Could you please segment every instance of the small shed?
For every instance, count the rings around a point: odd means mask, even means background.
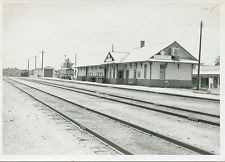
[[[45,67],[44,68],[44,77],[54,77],[54,68],[53,68],[49,66]]]
[[[36,77],[41,77],[42,75],[42,69],[38,68],[36,69],[34,69],[33,72],[33,76]]]
[[[219,88],[220,86],[220,66],[208,65],[202,65],[200,68],[200,73],[199,84],[201,88]],[[197,87],[198,67],[196,66],[194,70],[193,68],[193,79],[192,77],[194,87]]]

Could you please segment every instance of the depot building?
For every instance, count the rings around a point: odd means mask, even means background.
[[[114,84],[123,84],[147,86],[158,87],[169,87],[192,88],[192,73],[194,64],[197,64],[197,59],[193,56],[177,42],[167,43],[150,44],[150,46],[145,46],[145,42],[141,41],[140,47],[124,52],[112,51],[107,53],[105,58],[103,58],[102,62],[98,64],[87,65],[77,66],[77,79],[80,80],[87,81],[100,82]]]

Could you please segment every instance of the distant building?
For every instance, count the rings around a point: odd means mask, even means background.
[[[200,78],[199,83],[201,88],[219,88],[220,86],[220,66],[208,65],[202,65],[200,68]],[[193,70],[193,84],[196,88],[197,84],[197,75],[198,67],[196,66]]]
[[[31,71],[34,71],[32,73],[34,77],[41,77],[43,75],[42,72],[43,74],[42,69],[38,68]]]
[[[55,73],[54,68],[49,66],[48,66],[44,68],[44,77],[54,77]]]
[[[22,70],[15,68],[7,68],[3,69],[3,76],[10,77],[20,77],[21,75]]]
[[[22,70],[21,73],[21,77],[28,77],[28,70]],[[30,71],[29,70],[29,72],[30,72]]]
[[[153,44],[146,48],[144,41],[141,41],[141,44],[139,48],[134,49],[124,52],[115,52],[117,51],[108,52],[105,59],[102,60],[100,64],[87,65],[83,65],[77,66],[78,72],[77,79],[91,81],[102,82],[114,84],[127,84],[148,86],[159,87],[173,87],[192,88],[192,77],[193,65],[197,64],[197,59],[193,56],[185,49],[179,44],[175,40],[175,42],[169,44],[167,43]]]
[[[53,68],[49,66],[45,67],[44,66],[43,70],[40,68],[39,68],[32,70],[31,76],[36,77],[55,77],[55,72],[54,68]]]

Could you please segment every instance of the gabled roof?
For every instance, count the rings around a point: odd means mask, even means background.
[[[45,67],[43,68],[45,69],[55,69],[53,67],[47,66]]]
[[[169,45],[168,41],[167,43],[163,43],[151,44],[152,45],[148,47],[136,48],[129,51],[129,55],[122,61],[124,62],[131,62],[146,61],[156,54],[162,50],[166,47],[170,45],[171,43]]]
[[[177,42],[175,41],[174,43],[178,44],[183,50],[187,52],[187,53],[193,60],[198,61],[194,56],[190,53],[182,46]]]
[[[172,45],[175,44],[182,48],[185,52],[186,51],[190,58],[191,59],[178,59],[180,60],[176,62],[191,63],[196,63],[197,59],[193,56],[185,49],[179,44],[175,41],[171,43],[167,42],[161,43],[150,44],[152,45],[148,46],[140,48],[133,49],[129,51],[129,55],[122,61],[125,62],[131,62],[148,61],[160,61],[159,59],[152,59],[152,57],[161,51],[165,50],[166,49]],[[172,62],[175,60],[168,61],[170,60],[161,60],[161,61],[166,62]]]
[[[95,64],[98,65],[103,64],[122,63],[134,62],[149,61],[169,62],[178,62],[195,64],[197,63],[197,59],[193,56],[185,49],[179,44],[175,41],[174,42],[154,43],[149,46],[142,47],[132,49],[125,52],[121,52],[117,51],[113,52],[108,52],[108,53],[104,61],[105,62],[100,61],[99,64]],[[174,60],[170,59],[164,60],[156,58],[152,58],[153,56],[157,54],[163,50],[167,49],[171,46],[175,46],[173,45],[178,46],[184,50],[186,55],[187,55],[187,58],[181,58],[178,60]],[[89,66],[91,65],[87,65],[85,66]]]
[[[115,51],[113,52],[109,52],[104,61],[105,63],[109,62],[118,63],[124,62],[123,61],[129,54],[129,52],[123,52]],[[109,60],[110,61],[107,60],[108,58]]]
[[[115,61],[115,60],[111,53],[109,52],[106,57],[104,61],[105,62],[111,62]]]

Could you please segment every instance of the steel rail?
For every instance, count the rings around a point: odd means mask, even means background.
[[[59,111],[53,108],[53,107],[38,99],[29,93],[18,87],[9,81],[5,79],[3,79],[13,86],[25,93],[37,101],[49,108],[58,114],[65,119],[74,124],[80,128],[91,134],[104,143],[108,145],[114,149],[118,152],[126,155],[132,155],[132,153],[131,153],[118,145],[114,143],[102,136],[96,133],[90,129],[79,123],[73,119],[65,115]],[[22,83],[17,82],[20,84]],[[15,81],[14,79],[13,81]]]
[[[55,95],[45,91],[39,89],[31,86],[24,83],[18,82],[20,81],[12,80],[18,83],[34,89],[36,90],[44,93],[62,100],[77,106],[81,108],[94,113],[100,115],[104,117],[106,117],[117,122],[119,122],[137,130],[140,131],[149,135],[152,135],[166,141],[170,142],[179,146],[195,152],[200,154],[207,155],[216,155],[208,151],[194,146],[180,141],[153,131],[139,126],[128,122],[118,118],[105,114],[87,107],[74,102],[70,101],[66,99]]]
[[[55,83],[49,83],[41,81],[33,80],[26,80],[29,81],[34,82],[50,86],[59,88],[84,94],[92,96],[109,100],[121,103],[126,104],[133,106],[137,106],[136,107],[145,109],[162,113],[178,117],[190,120],[194,120],[203,123],[216,126],[220,126],[220,123],[215,122],[207,120],[194,117],[195,118],[193,118],[189,116],[167,111],[154,108],[141,105],[124,101],[118,100],[112,98],[96,95],[98,94],[92,94],[75,90],[76,89],[83,90],[81,91],[86,91],[94,93],[98,93],[95,91],[89,90],[62,85]],[[185,111],[185,112],[198,114],[213,117],[220,118],[219,116],[212,114],[205,113],[197,111],[189,110],[168,106],[163,105],[161,104],[157,104],[146,101],[144,101],[136,99],[132,99],[128,97],[125,97],[112,94],[100,93],[102,94],[115,97],[127,99],[139,102],[147,103],[148,104],[152,104],[156,106],[160,106],[165,107],[169,109],[173,109],[181,111]],[[65,88],[66,87],[68,88]]]
[[[162,104],[157,103],[148,101],[141,100],[133,98],[122,96],[117,95],[113,94],[105,93],[101,93],[99,94],[104,94],[110,96],[126,99],[132,100],[135,101],[144,103],[151,104],[158,106],[163,106],[169,108],[178,110],[183,111],[194,113],[210,116],[220,118],[220,116],[218,115],[206,113],[192,110],[185,109],[174,106],[173,106]],[[41,81],[37,81],[38,82],[48,83],[54,85],[54,84],[57,85],[66,87],[70,88],[77,89],[84,91],[90,91],[88,92],[98,93],[98,91],[85,89],[71,86],[56,84],[58,83],[52,83]],[[37,82],[35,81],[37,80],[31,80],[33,81]]]
[[[132,91],[138,91],[142,92],[153,93],[167,95],[181,97],[191,98],[196,99],[203,100],[207,100],[211,101],[220,102],[220,99],[206,98],[202,97],[192,96],[180,94],[169,93],[163,92],[158,92],[145,90],[137,89],[132,89],[124,87],[119,87],[107,85],[102,84],[98,84],[84,83],[71,81],[67,81],[60,79],[62,80],[55,80],[56,81],[62,82],[66,82],[78,84],[88,85],[102,87],[109,87],[117,89],[120,89]],[[44,78],[43,80],[53,80],[55,79]]]

